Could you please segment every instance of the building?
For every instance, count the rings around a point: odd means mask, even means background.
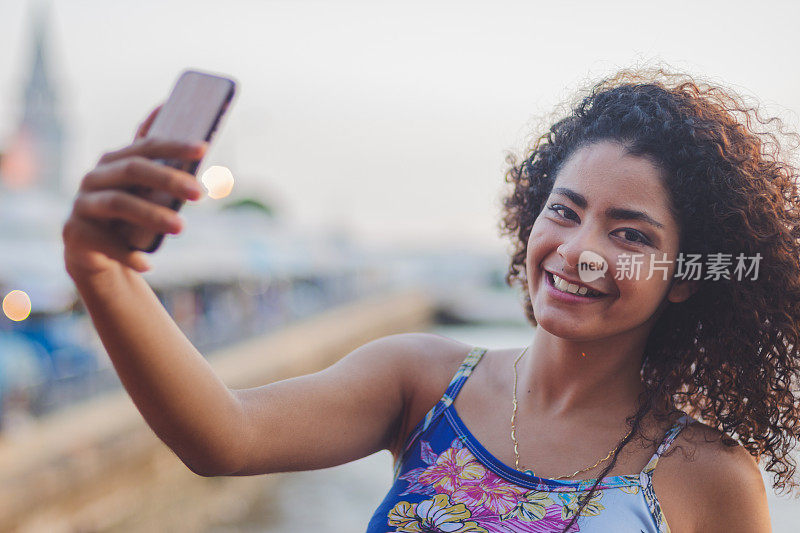
[[[57,87],[54,81],[47,46],[47,13],[43,8],[33,15],[33,26],[30,70],[26,80],[22,97],[22,111],[17,128],[11,138],[6,141],[0,165],[0,183],[5,191],[37,189],[59,196],[63,195],[64,150],[65,134]]]

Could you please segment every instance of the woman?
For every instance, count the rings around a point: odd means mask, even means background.
[[[395,483],[371,519],[368,531],[465,532],[589,531],[770,532],[765,490],[756,461],[766,454],[777,487],[796,486],[789,450],[798,429],[797,400],[790,387],[799,374],[797,352],[800,284],[797,169],[784,160],[775,136],[755,129],[770,124],[728,91],[657,72],[622,73],[599,84],[535,142],[521,163],[511,157],[502,226],[516,246],[506,281],[524,289],[526,316],[537,327],[530,346],[511,350],[489,350],[431,334],[390,335],[363,345],[324,371],[245,390],[228,390],[173,322],[139,273],[149,269],[142,253],[125,250],[108,228],[108,221],[119,217],[161,232],[180,232],[177,215],[122,191],[133,183],[155,186],[192,200],[200,197],[193,176],[152,163],[151,158],[199,158],[204,148],[140,139],[128,147],[105,155],[83,181],[64,229],[65,263],[126,388],[152,429],[199,475],[243,475],[324,468],[388,449],[395,458]],[[761,256],[758,275],[742,280],[717,274],[696,280],[684,275],[683,254]],[[641,275],[623,275],[638,263]],[[146,133],[152,114],[136,136]]]

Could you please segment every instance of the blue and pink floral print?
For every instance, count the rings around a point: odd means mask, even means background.
[[[562,531],[579,508],[578,496],[589,491],[595,480],[559,480],[536,477],[531,471],[521,472],[503,463],[487,451],[462,422],[453,405],[455,397],[487,349],[475,346],[460,366],[441,399],[419,423],[409,436],[402,455],[395,464],[394,483],[369,523],[367,533],[407,532],[414,533],[545,533]],[[669,447],[682,428],[694,420],[685,413],[669,430],[652,458],[640,473],[603,478],[592,498],[570,530],[575,532],[666,533],[670,531],[652,486],[652,474],[660,457]]]

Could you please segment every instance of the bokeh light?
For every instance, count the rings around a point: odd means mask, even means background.
[[[12,290],[3,298],[2,306],[4,314],[10,319],[14,321],[23,321],[29,317],[31,310],[31,302],[29,297],[24,291],[18,290]]]
[[[223,198],[229,195],[234,185],[234,180],[232,172],[226,167],[215,165],[210,167],[202,173],[201,180],[208,192],[208,196],[214,199],[218,199]]]

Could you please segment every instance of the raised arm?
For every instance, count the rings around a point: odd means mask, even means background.
[[[176,325],[140,273],[148,269],[144,253],[127,250],[108,223],[116,217],[161,232],[177,233],[181,226],[174,212],[126,192],[130,185],[143,185],[164,190],[187,199],[199,199],[194,176],[156,163],[152,159],[199,159],[204,149],[161,141],[138,139],[133,145],[107,155],[84,177],[63,231],[65,265],[78,290],[121,381],[150,427],[195,472],[202,475],[247,474],[320,468],[346,462],[393,445],[402,422],[407,393],[406,378],[428,336],[424,334],[391,335],[366,344],[323,371],[246,390],[230,390]]]
[[[351,461],[382,449],[394,449],[402,424],[407,391],[406,379],[425,342],[425,334],[403,334],[386,336],[365,344],[324,370],[250,389],[230,390],[217,376],[207,362],[180,330],[138,273],[126,273],[120,276],[104,278],[104,284],[78,282],[79,290],[100,336],[127,391],[151,428],[170,447],[191,470],[200,475],[242,475],[321,468]],[[281,354],[264,354],[279,358]]]
[[[441,341],[426,333],[407,333],[386,336],[365,344],[322,371],[276,382],[257,388],[233,391],[243,407],[246,445],[238,468],[233,473],[241,475],[323,468],[346,463],[384,449],[397,453],[406,427],[406,417],[411,398],[414,372],[419,369],[423,354],[430,351],[433,344]]]

